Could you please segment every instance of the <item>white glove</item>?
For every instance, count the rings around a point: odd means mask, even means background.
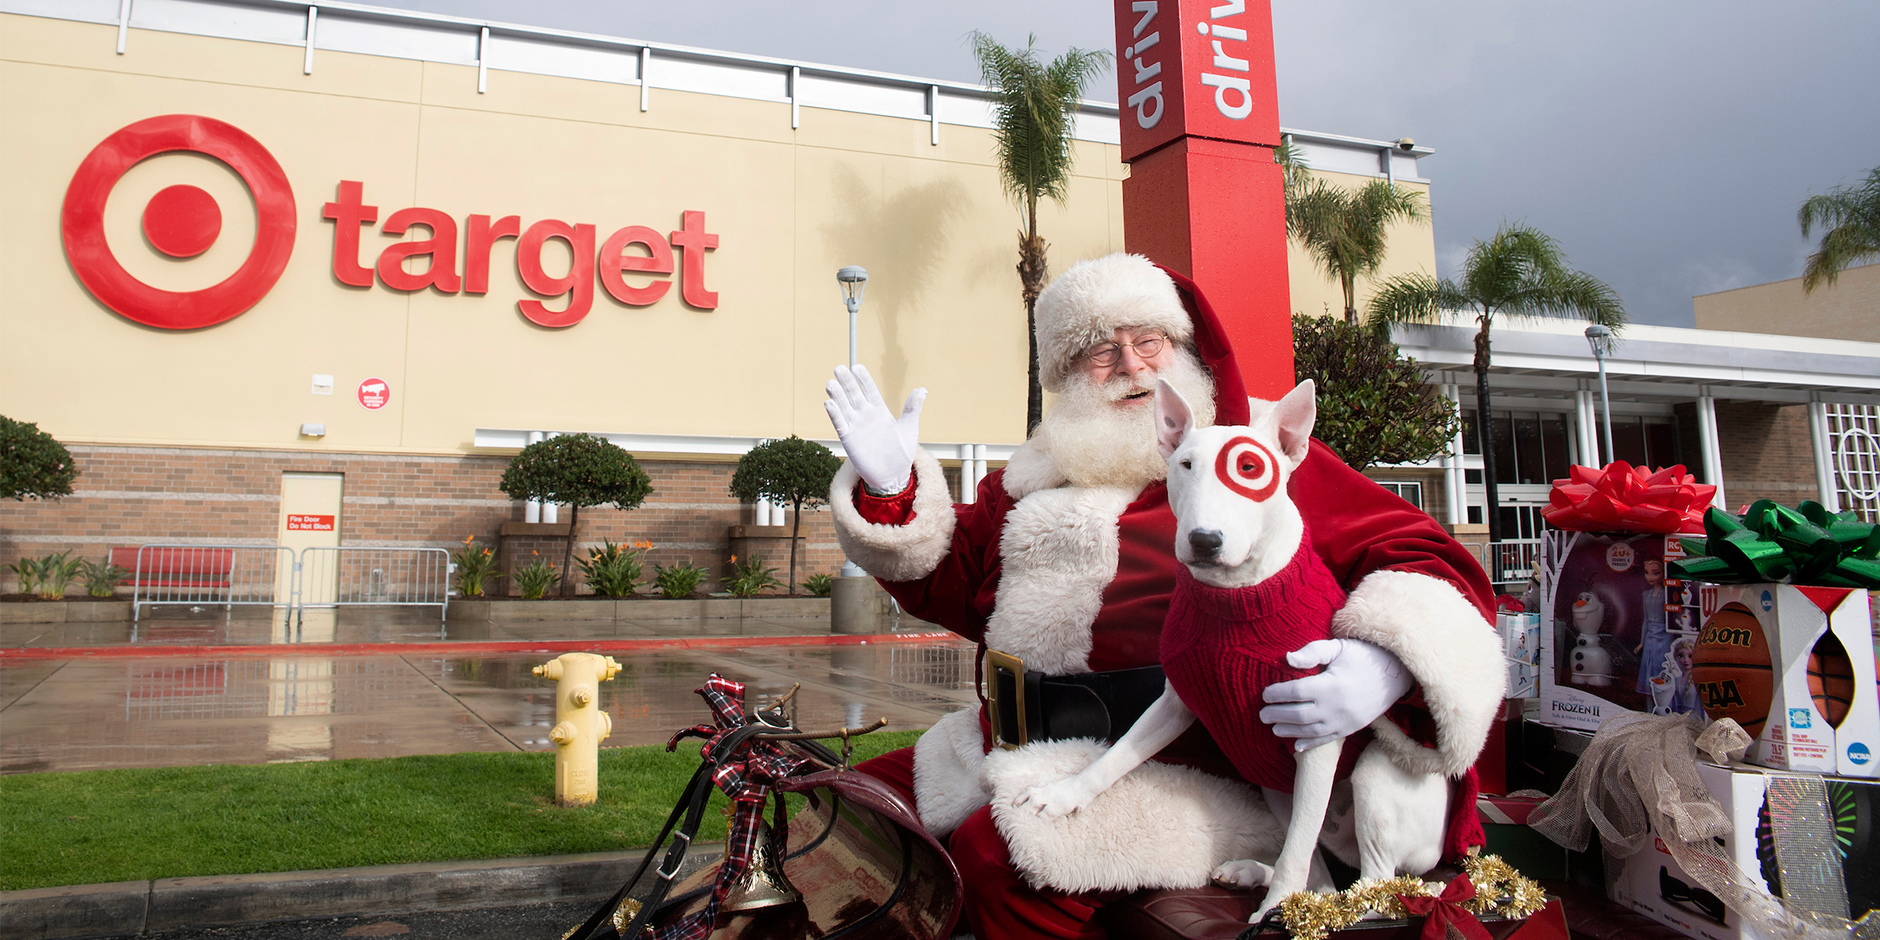
[[[1303,751],[1344,738],[1371,724],[1413,687],[1415,679],[1395,655],[1369,642],[1347,639],[1314,640],[1286,656],[1288,663],[1297,670],[1326,665],[1321,673],[1267,687],[1262,698],[1269,704],[1260,711],[1258,719],[1270,725],[1276,736],[1296,739],[1295,751]]]
[[[910,393],[898,420],[889,410],[864,366],[858,365],[851,371],[848,367],[837,366],[834,378],[826,386],[828,399],[824,404],[849,460],[872,494],[893,495],[906,489],[918,443],[918,418],[928,391],[919,387]]]

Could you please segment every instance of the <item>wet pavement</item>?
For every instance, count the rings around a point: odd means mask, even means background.
[[[752,621],[453,623],[446,628],[413,612],[350,618],[314,617],[296,627],[265,618],[168,611],[144,621],[133,644],[127,624],[8,624],[0,642],[0,773],[381,757],[477,751],[552,750],[553,682],[533,676],[530,668],[587,642],[621,662],[621,673],[601,686],[600,702],[614,722],[606,747],[664,743],[674,731],[709,719],[693,689],[713,670],[749,684],[753,697],[773,698],[802,683],[794,702],[798,726],[821,728],[887,718],[891,729],[925,728],[947,712],[974,701],[974,646],[953,636],[830,637],[827,622]],[[704,636],[712,646],[685,646]]]

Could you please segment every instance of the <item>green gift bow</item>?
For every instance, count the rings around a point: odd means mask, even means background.
[[[1754,502],[1740,519],[1713,506],[1705,515],[1706,538],[1684,537],[1680,541],[1691,557],[1670,563],[1671,573],[1676,577],[1718,583],[1786,582],[1810,585],[1880,589],[1880,526],[1863,522],[1852,512],[1832,513],[1816,501],[1805,501],[1793,509],[1768,500]]]

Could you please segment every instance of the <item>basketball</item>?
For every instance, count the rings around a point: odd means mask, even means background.
[[[1807,683],[1816,709],[1832,727],[1838,727],[1849,711],[1855,688],[1851,662],[1845,649],[1836,637],[1831,633],[1824,636],[1810,652],[1807,667]]]
[[[1768,717],[1775,685],[1769,647],[1760,622],[1744,605],[1733,603],[1725,606],[1704,624],[1693,652],[1692,678],[1706,713],[1711,719],[1732,718],[1752,737],[1759,736]]]

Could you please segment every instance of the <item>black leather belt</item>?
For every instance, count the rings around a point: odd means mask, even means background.
[[[988,709],[995,744],[1011,750],[1032,741],[1083,738],[1103,739],[1113,742],[1127,731],[1165,690],[1165,677],[1160,665],[1076,675],[1050,676],[1026,668],[1021,658],[988,648],[985,658],[985,681]]]

